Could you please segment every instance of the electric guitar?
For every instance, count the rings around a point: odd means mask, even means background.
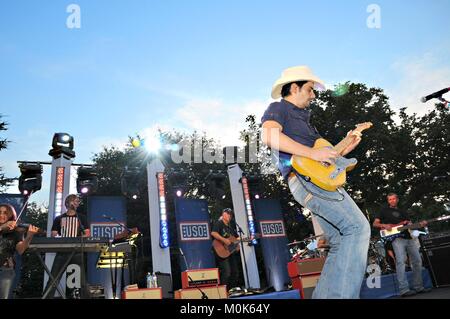
[[[354,158],[347,159],[342,156],[337,157],[334,164],[330,164],[325,162],[319,162],[309,158],[301,156],[293,155],[291,158],[292,167],[300,174],[309,177],[311,182],[323,189],[329,191],[336,191],[337,188],[345,184],[346,180],[346,172],[354,168],[358,161]],[[340,142],[335,146],[334,146],[326,140],[322,138],[316,140],[313,148],[316,149],[327,147],[335,150],[341,155],[346,148],[353,142],[356,137],[350,134],[349,134]],[[373,125],[370,121],[365,123],[357,124],[355,131],[361,132],[369,128]]]
[[[240,239],[237,238],[233,236],[226,238],[232,242],[229,246],[226,245],[222,242],[216,239],[214,239],[212,244],[214,250],[219,257],[224,259],[229,257],[232,253],[237,252],[240,250]],[[250,237],[244,238],[241,240],[244,242],[248,242],[252,241],[256,237],[260,237],[257,234],[254,238]]]
[[[390,230],[384,229],[380,231],[380,235],[383,240],[387,241],[391,241],[399,237],[403,237],[403,231],[406,230],[410,231],[411,229],[415,229],[423,227],[419,223],[415,223],[413,224],[406,225],[402,224],[397,224],[399,225],[395,226]],[[431,219],[425,221],[428,223],[439,221],[442,221],[450,219],[450,215],[445,215],[447,216],[443,216]]]

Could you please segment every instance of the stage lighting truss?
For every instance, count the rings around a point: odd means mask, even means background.
[[[97,173],[93,167],[83,166],[82,166],[78,168],[77,186],[77,190],[79,194],[85,195],[93,193],[97,191],[98,185],[98,180]]]
[[[41,163],[21,163],[19,166],[21,174],[19,178],[19,190],[23,195],[28,195],[32,192],[35,192],[41,189],[42,183],[42,175],[43,169]]]

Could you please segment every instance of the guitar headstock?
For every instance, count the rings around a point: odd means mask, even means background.
[[[364,131],[364,130],[368,129],[373,126],[372,122],[363,122],[365,123],[361,123],[356,125],[356,129],[354,129],[360,132]]]

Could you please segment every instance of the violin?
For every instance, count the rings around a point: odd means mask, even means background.
[[[16,226],[15,230],[19,232],[27,232],[29,227],[32,224],[26,223],[19,223],[21,224],[16,224]],[[46,234],[46,231],[38,227],[37,228],[37,233],[35,234]]]
[[[27,223],[16,223],[15,227],[12,229],[4,230],[1,232],[6,233],[10,233],[16,231],[20,233],[24,233],[28,231],[28,229],[31,224]],[[41,229],[42,228],[37,228],[37,233],[35,234],[46,234],[46,231]]]

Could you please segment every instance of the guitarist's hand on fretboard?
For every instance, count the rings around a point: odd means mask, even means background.
[[[356,130],[352,130],[354,131],[349,131],[347,134],[347,136],[351,136],[355,138],[354,139],[350,144],[350,145],[345,148],[342,152],[342,156],[344,156],[349,153],[356,148],[356,147],[361,141],[362,133]]]

